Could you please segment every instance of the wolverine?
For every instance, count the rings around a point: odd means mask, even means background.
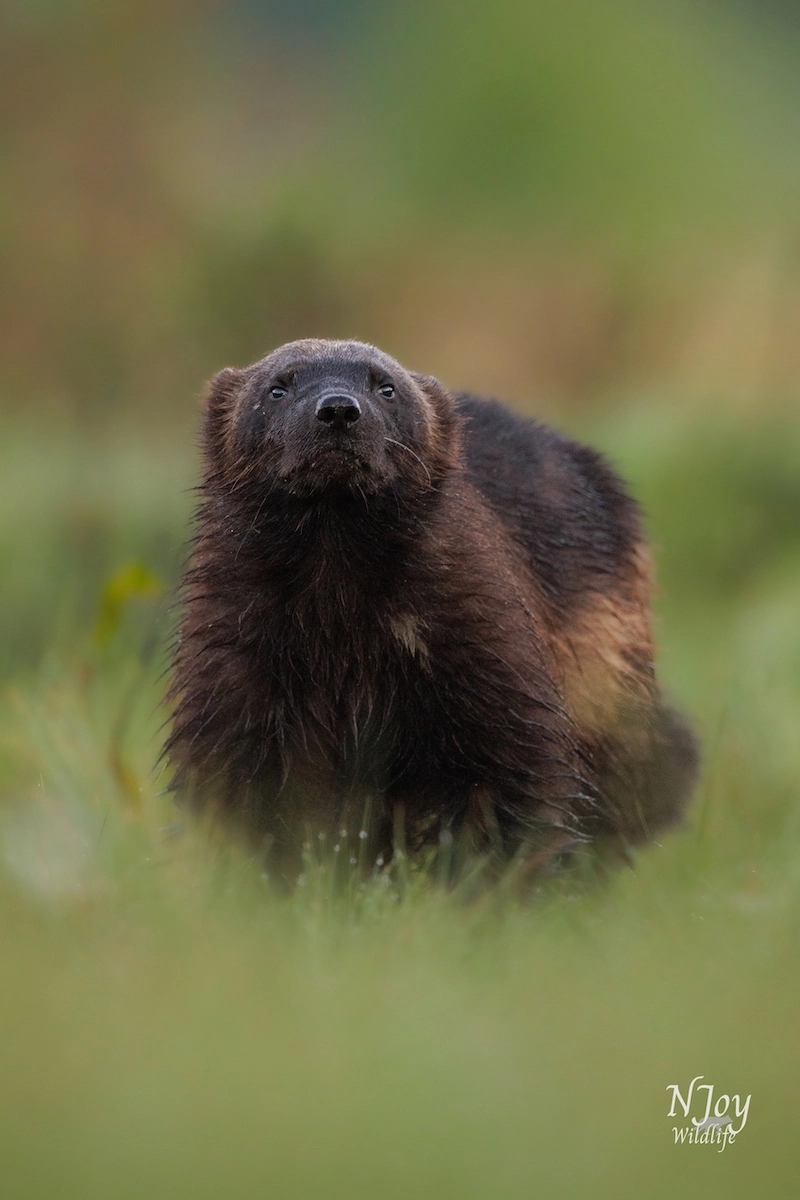
[[[177,792],[193,809],[221,818],[259,845],[282,879],[297,878],[304,840],[359,829],[371,862],[459,842],[499,869],[512,861],[534,874],[608,846],[622,854],[682,818],[697,770],[696,742],[682,717],[664,701],[656,678],[650,617],[651,563],[637,507],[603,457],[541,423],[517,416],[496,400],[450,392],[434,378],[409,371],[381,350],[362,342],[307,339],[283,345],[247,369],[224,368],[210,383],[202,433],[203,472],[192,554],[184,578],[170,698],[175,713],[166,748]]]

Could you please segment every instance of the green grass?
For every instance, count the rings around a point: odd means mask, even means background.
[[[157,770],[161,652],[169,624],[166,598],[185,537],[193,463],[187,439],[128,430],[96,439],[11,425],[0,441],[0,564],[3,574],[0,908],[3,929],[0,1001],[0,1194],[10,1200],[111,1197],[455,1197],[796,1197],[800,1192],[796,1135],[800,905],[800,419],[790,412],[725,419],[665,405],[623,408],[590,431],[635,485],[660,554],[658,618],[664,678],[702,732],[706,768],[688,825],[598,887],[554,882],[526,904],[498,895],[464,907],[420,874],[332,891],[329,867],[311,867],[295,896],[280,900],[240,850],[177,824]],[[748,1123],[732,1147],[674,1146],[667,1088],[701,1074],[720,1091],[752,1096]]]

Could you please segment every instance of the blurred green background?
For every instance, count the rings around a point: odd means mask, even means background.
[[[0,908],[3,922],[0,1057],[0,1155],[3,1197],[171,1197],[796,1197],[800,850],[800,140],[800,16],[789,2],[591,0],[214,3],[209,0],[7,0],[0,14],[4,126],[0,148],[0,573]],[[452,386],[494,393],[603,448],[641,499],[658,556],[661,674],[702,734],[706,764],[688,824],[601,888],[554,884],[526,907],[502,895],[467,909],[419,875],[334,888],[332,863],[311,864],[297,895],[281,902],[242,853],[177,824],[156,762],[172,590],[188,534],[202,381],[226,363],[247,364],[290,337],[359,336]],[[719,1092],[753,1094],[748,1124],[732,1147],[674,1145],[667,1087],[702,1074]]]

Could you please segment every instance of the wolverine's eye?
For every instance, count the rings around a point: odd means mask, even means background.
[[[391,399],[395,394],[395,390],[393,385],[387,383],[380,386],[377,390],[384,398]]]
[[[270,388],[268,393],[270,397],[275,400],[279,400],[285,397],[288,393],[288,389],[280,385],[275,385]]]

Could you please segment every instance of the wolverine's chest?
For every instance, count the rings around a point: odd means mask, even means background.
[[[286,761],[293,769],[384,788],[395,770],[398,760],[407,757],[415,728],[430,714],[436,689],[431,661],[430,632],[427,622],[408,610],[398,610],[381,617],[354,616],[352,622],[287,621],[280,630],[262,640],[256,666],[263,700],[262,720],[272,735],[278,732]]]

